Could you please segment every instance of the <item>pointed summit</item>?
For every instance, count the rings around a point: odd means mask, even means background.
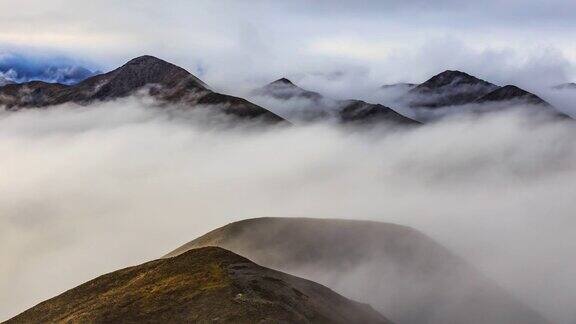
[[[412,107],[436,108],[441,107],[467,104],[484,95],[485,95],[498,88],[498,86],[461,71],[453,70],[448,70],[434,76],[428,80],[409,91],[409,102]]]
[[[270,97],[281,100],[300,99],[294,103],[297,106],[291,105],[290,111],[285,114],[294,119],[309,122],[329,119],[333,119],[343,123],[354,124],[373,124],[381,122],[386,122],[392,124],[415,125],[420,123],[398,113],[391,108],[378,104],[373,104],[365,102],[361,100],[336,100],[325,97],[319,93],[303,89],[299,87],[286,78],[281,78],[253,91],[255,96]]]
[[[569,116],[555,109],[552,105],[536,95],[513,85],[506,85],[476,100],[475,103],[480,104],[489,111],[496,111],[512,107],[520,107],[524,110],[530,111],[535,114],[545,114],[552,117],[562,119],[572,119]]]
[[[270,83],[271,84],[276,84],[291,85],[295,86],[295,84],[291,81],[288,79],[284,77]]]
[[[516,100],[531,104],[547,106],[551,106],[550,104],[536,95],[513,85],[506,85],[476,100],[477,103],[498,102],[505,101]]]
[[[125,64],[146,64],[157,63],[170,64],[170,63],[151,55],[143,55],[132,59]]]
[[[448,70],[434,76],[425,82],[418,86],[417,86],[415,90],[432,89],[436,89],[441,88],[446,86],[469,85],[476,85],[489,86],[496,87],[496,86],[488,82],[481,79],[475,77],[467,73],[456,70]]]
[[[278,99],[286,100],[296,98],[303,98],[315,101],[318,101],[322,99],[322,95],[316,92],[310,91],[304,89],[299,87],[287,78],[283,77],[253,91],[253,94],[259,96],[269,96]]]
[[[97,101],[104,101],[127,97],[136,93],[145,93],[155,98],[161,103],[169,103],[181,105],[189,108],[198,107],[212,107],[222,112],[244,118],[260,118],[267,121],[276,122],[284,120],[267,110],[243,99],[214,92],[210,90],[206,84],[184,69],[161,59],[149,55],[145,55],[133,59],[116,69],[107,73],[94,76],[72,86],[46,83],[42,84],[26,83],[8,86],[0,88],[0,104],[14,110],[25,107],[41,107],[71,102],[84,105]]]
[[[77,87],[83,89],[89,89],[97,87],[97,91],[92,95],[96,99],[105,99],[124,97],[147,85],[154,85],[166,88],[173,88],[179,86],[185,86],[188,88],[207,89],[206,84],[182,68],[153,56],[146,55],[132,59],[122,66],[110,72],[86,80],[78,84]]]

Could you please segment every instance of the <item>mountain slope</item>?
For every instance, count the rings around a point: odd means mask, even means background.
[[[268,84],[261,88],[254,90],[255,95],[271,96],[278,99],[282,99],[286,100],[296,98],[304,98],[312,100],[317,101],[322,99],[322,95],[316,92],[306,90],[299,87],[287,78],[282,78]]]
[[[527,110],[534,114],[543,114],[546,116],[561,119],[572,119],[569,116],[555,109],[552,105],[536,95],[527,91],[512,85],[506,85],[508,86],[501,87],[490,93],[482,97],[477,99],[474,103],[478,105],[480,112],[491,111],[496,111],[509,108],[510,107],[518,107],[523,110]]]
[[[40,304],[7,321],[7,323],[39,323],[56,322],[79,323],[95,322],[100,323],[210,323],[380,323],[385,324],[390,322],[367,305],[355,302],[341,296],[327,288],[313,282],[262,267],[232,252],[216,247],[207,247],[189,251],[175,258],[157,260],[113,272],[99,277]]]
[[[470,103],[476,99],[493,91],[498,88],[498,86],[460,71],[448,70],[434,76],[425,82],[411,89],[408,94],[409,98],[410,106],[414,107],[437,108],[447,106],[462,105]]]
[[[358,123],[362,124],[369,123],[373,124],[376,123],[391,123],[399,125],[416,125],[420,123],[398,113],[394,110],[380,104],[372,104],[359,100],[345,100],[340,102],[342,107],[339,114],[342,123]]]
[[[42,107],[66,103],[88,104],[97,101],[106,101],[129,96],[140,91],[150,94],[162,102],[168,103],[181,104],[189,108],[201,105],[216,107],[226,113],[243,117],[257,117],[270,121],[283,121],[280,117],[258,106],[243,99],[213,92],[200,80],[182,68],[152,56],[143,56],[131,60],[122,66],[110,72],[91,77],[77,84],[69,86],[61,84],[32,82],[8,85],[0,88],[0,104],[14,110],[29,107]]]
[[[253,95],[261,97],[269,97],[282,101],[293,102],[286,113],[293,118],[300,119],[305,122],[316,121],[326,119],[334,119],[341,123],[355,124],[378,123],[384,122],[403,125],[415,125],[420,123],[398,113],[391,108],[378,104],[373,104],[358,100],[335,100],[327,98],[316,92],[309,91],[299,87],[285,77],[253,91]]]
[[[191,248],[214,245],[229,249],[267,266],[289,272],[324,284],[348,297],[366,301],[398,323],[424,323],[435,324],[458,323],[481,324],[489,323],[510,324],[537,324],[548,323],[538,313],[524,305],[465,262],[426,236],[412,229],[398,225],[375,222],[319,219],[281,218],[261,218],[236,222],[217,229],[180,247],[166,256],[175,256]]]
[[[517,87],[513,85],[506,85],[495,90],[479,98],[474,101],[476,103],[487,103],[494,102],[513,101],[517,101],[528,104],[535,105],[539,105],[551,107],[551,105],[544,100],[534,94]]]

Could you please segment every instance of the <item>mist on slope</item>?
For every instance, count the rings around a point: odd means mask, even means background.
[[[569,122],[553,122],[542,119],[532,119],[514,112],[472,118],[465,116],[407,130],[372,129],[360,132],[325,124],[289,127],[231,127],[224,118],[215,120],[203,110],[187,113],[175,109],[168,113],[152,107],[149,99],[139,97],[87,107],[65,106],[50,109],[0,113],[0,264],[0,318],[7,318],[43,300],[108,271],[153,259],[212,229],[239,219],[267,216],[297,216],[379,220],[411,226],[431,236],[460,255],[518,297],[554,321],[567,324],[576,318],[572,303],[576,298],[576,262],[573,257],[576,244],[573,194],[576,182],[576,128]]]

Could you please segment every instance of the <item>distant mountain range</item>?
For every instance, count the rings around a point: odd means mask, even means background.
[[[511,108],[522,107],[522,109],[528,109],[535,113],[542,113],[563,118],[569,118],[565,114],[557,110],[548,102],[536,95],[514,85],[498,86],[463,72],[449,70],[434,76],[425,82],[409,90],[401,100],[408,103],[413,108],[435,110],[440,108],[451,107],[453,112],[471,112],[478,113],[505,110]]]
[[[296,323],[377,324],[392,324],[386,318],[367,305],[350,300],[319,284],[260,266],[243,257],[218,247],[206,247],[189,251],[173,258],[157,260],[103,275],[35,306],[4,323],[247,323]]]
[[[79,70],[74,73],[87,78],[76,84],[51,83],[40,81],[17,83],[5,78],[0,78],[0,105],[10,110],[44,107],[67,103],[85,105],[95,102],[124,98],[139,92],[153,96],[161,104],[176,104],[187,109],[199,107],[208,108],[244,119],[256,119],[274,123],[284,121],[297,122],[313,122],[327,120],[349,125],[366,125],[401,126],[419,125],[419,121],[399,113],[396,109],[377,103],[369,103],[359,99],[337,100],[326,97],[319,93],[301,88],[286,78],[279,79],[253,91],[250,97],[256,104],[245,99],[214,92],[202,81],[184,69],[152,56],[143,56],[134,59],[113,71],[88,77],[87,72]],[[395,90],[403,94],[395,105],[399,107],[407,106],[415,117],[421,111],[445,111],[446,106],[450,108],[449,113],[478,113],[503,110],[521,106],[536,112],[543,112],[553,116],[568,117],[536,95],[512,85],[501,87],[463,72],[449,70],[434,76],[421,84],[403,83],[384,85],[379,90]],[[555,89],[572,89],[575,84],[562,84]]]
[[[271,112],[244,99],[226,95],[211,91],[206,84],[182,68],[152,56],[143,56],[134,59],[113,71],[91,77],[75,85],[68,85],[35,81],[18,84],[9,84],[0,88],[0,105],[4,105],[9,109],[16,110],[21,108],[42,107],[67,103],[74,103],[83,105],[99,101],[106,101],[126,97],[131,95],[138,91],[144,91],[162,102],[179,104],[185,107],[211,107],[224,113],[244,118],[257,118],[271,122],[283,121],[283,119]]]
[[[288,112],[288,118],[306,122],[317,121],[323,119],[332,119],[338,122],[346,124],[351,124],[384,123],[400,125],[415,125],[420,123],[400,114],[391,108],[378,104],[373,104],[360,100],[336,100],[324,97],[320,93],[302,89],[286,78],[282,78],[253,91],[253,95],[263,97],[270,97],[282,101],[292,101],[297,100],[298,109]]]
[[[541,324],[548,323],[542,316],[516,299],[467,263],[425,235],[408,227],[378,222],[326,219],[292,218],[258,218],[232,223],[208,233],[180,247],[166,256],[173,257],[192,249],[208,246],[219,246],[247,257],[265,266],[295,274],[326,285],[352,298],[362,298],[396,323],[422,323],[435,324],[456,323],[479,324],[493,323],[504,324]]]
[[[468,104],[473,102],[477,99],[486,95],[497,89],[498,86],[460,71],[445,71],[416,86],[409,91],[410,99],[410,105],[413,107],[435,108],[447,106],[454,106]]]

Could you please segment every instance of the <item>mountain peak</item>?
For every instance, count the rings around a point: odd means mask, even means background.
[[[188,107],[203,106],[214,106],[221,112],[244,118],[262,117],[264,121],[277,122],[284,120],[267,110],[243,99],[214,92],[210,90],[206,84],[184,69],[171,63],[150,55],[145,55],[132,59],[120,67],[109,72],[90,77],[79,83],[69,86],[57,84],[26,82],[28,83],[0,87],[0,104],[9,108],[42,107],[71,102],[82,104],[88,104],[95,101],[105,101],[127,97],[141,91],[156,98],[159,102],[181,104]],[[33,93],[29,94],[31,88]]]
[[[298,86],[288,79],[283,77],[255,90],[253,93],[256,95],[265,96],[270,96],[279,99],[286,100],[294,98],[304,98],[312,100],[321,100],[323,96],[316,92],[306,90]]]
[[[136,57],[127,62],[127,64],[138,64],[154,62],[160,62],[169,63],[152,55],[141,55],[143,56]]]
[[[410,95],[417,95],[410,99],[410,105],[414,107],[419,107],[434,108],[467,104],[495,90],[498,86],[461,71],[455,70],[447,70],[432,77],[425,82],[413,88],[409,92]]]
[[[90,78],[78,84],[78,88],[87,88],[86,92],[90,92],[90,89],[98,89],[93,95],[96,100],[108,99],[128,96],[144,86],[151,85],[155,85],[167,89],[196,89],[207,90],[206,84],[184,69],[180,67],[168,62],[150,55],[145,55],[132,59],[113,71]]]
[[[150,55],[144,55],[132,59],[117,69],[110,73],[134,72],[145,73],[147,76],[159,78],[169,74],[174,78],[192,76],[189,72],[182,68],[166,61]]]
[[[435,89],[449,85],[460,85],[464,84],[494,86],[494,85],[488,82],[461,71],[455,70],[447,70],[434,76],[416,88]]]
[[[548,106],[552,106],[541,98],[534,94],[520,88],[514,85],[507,85],[497,89],[490,93],[478,99],[477,102],[481,103],[514,100],[520,100],[532,104]]]
[[[290,85],[295,86],[295,84],[287,78],[283,77],[270,83],[271,85],[273,84],[277,84]]]

